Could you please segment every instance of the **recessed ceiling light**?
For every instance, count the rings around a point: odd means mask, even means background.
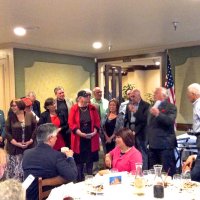
[[[160,65],[160,61],[156,61],[155,64],[155,65],[159,66]]]
[[[17,27],[15,28],[14,29],[14,33],[18,36],[22,36],[26,35],[27,30],[25,28],[21,27]]]
[[[102,43],[100,42],[94,42],[92,46],[94,47],[92,48],[99,49],[102,47]]]

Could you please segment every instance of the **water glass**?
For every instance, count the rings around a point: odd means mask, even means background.
[[[86,175],[85,178],[85,182],[86,190],[89,191],[92,189],[93,181],[93,175]]]
[[[181,177],[182,175],[182,180],[183,184],[187,182],[191,181],[191,176],[190,172],[185,172],[187,173],[182,173]]]
[[[150,183],[148,183],[149,181],[149,170],[143,170],[143,174],[146,186],[147,185]]]
[[[113,168],[109,171],[112,173],[117,173],[118,171],[118,169],[117,168]]]
[[[176,188],[180,188],[181,186],[181,182],[182,178],[181,174],[174,174],[173,179],[173,183]]]
[[[153,185],[155,176],[155,170],[154,169],[150,169],[149,172],[149,185]]]

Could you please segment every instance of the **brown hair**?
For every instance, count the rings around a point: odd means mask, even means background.
[[[16,104],[19,109],[20,110],[24,110],[26,106],[22,99],[13,99],[10,103],[10,107],[12,107],[13,103],[17,103]]]
[[[119,103],[117,99],[115,98],[111,99],[109,102],[109,106],[111,102],[114,102],[116,106],[116,111],[118,115],[119,109]]]
[[[45,100],[44,107],[47,111],[49,109],[47,107],[54,104],[55,101],[54,98],[50,97],[51,98],[48,98]]]
[[[135,135],[130,129],[126,128],[124,128],[120,129],[116,134],[115,133],[116,137],[121,137],[126,146],[131,147],[135,145]]]

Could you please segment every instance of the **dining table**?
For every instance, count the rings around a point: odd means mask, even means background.
[[[144,193],[139,195],[135,193],[134,182],[134,177],[128,174],[124,175],[123,173],[122,177],[122,181],[118,184],[113,185],[109,184],[109,180],[111,175],[101,176],[96,176],[92,179],[90,181],[86,180],[82,182],[76,183],[72,183],[64,184],[60,186],[53,189],[52,190],[47,200],[63,200],[67,197],[71,197],[74,200],[155,200],[160,198],[154,198],[153,188],[153,184],[145,184]],[[184,183],[177,184],[179,185],[173,183],[173,180],[171,180],[168,186],[164,188],[164,197],[162,200],[200,200],[200,183],[189,180],[189,183],[195,184],[195,187],[184,188],[180,186]],[[98,192],[93,190],[94,186],[97,186],[98,184],[102,186],[102,190]]]

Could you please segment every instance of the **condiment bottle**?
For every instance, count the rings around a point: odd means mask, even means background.
[[[162,165],[154,165],[155,175],[154,181],[153,188],[154,197],[157,198],[164,198],[164,184],[161,173],[162,169]]]

